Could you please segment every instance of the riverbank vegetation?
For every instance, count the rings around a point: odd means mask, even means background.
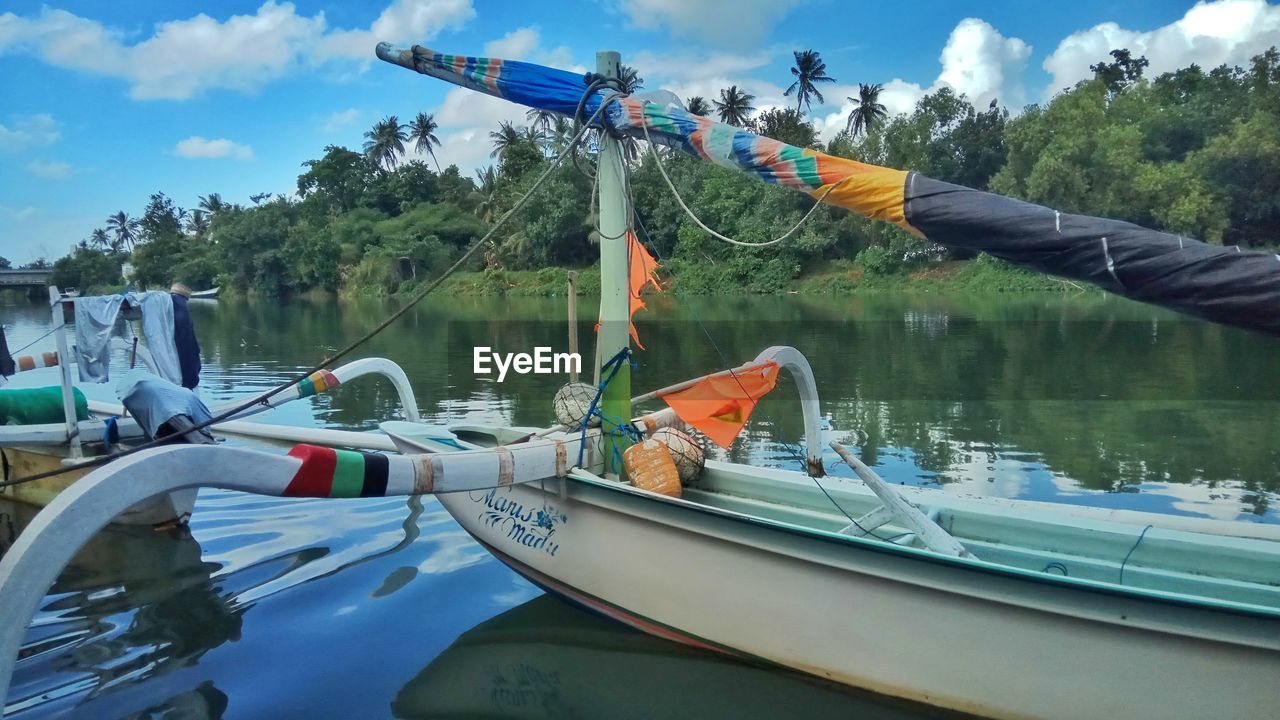
[[[725,88],[717,98],[687,98],[688,108],[787,142],[874,164],[916,170],[938,179],[1017,197],[1066,211],[1117,218],[1217,243],[1254,247],[1280,243],[1280,55],[1274,47],[1244,67],[1187,68],[1148,79],[1145,59],[1120,49],[1091,67],[1095,76],[1013,116],[996,102],[980,109],[946,87],[924,96],[911,113],[890,118],[879,100],[880,86],[861,84],[845,129],[824,144],[806,113],[831,78],[818,52],[797,52],[791,89],[797,106],[756,111],[753,96],[738,87]],[[425,112],[406,125],[389,116],[369,131],[361,151],[330,145],[319,158],[304,162],[294,195],[254,195],[249,204],[229,203],[213,192],[188,211],[161,191],[151,195],[136,218],[121,210],[55,264],[54,283],[90,290],[122,285],[120,266],[129,262],[135,283],[155,288],[173,282],[272,296],[315,291],[383,295],[407,292],[441,272],[509,210],[571,139],[571,124],[549,113],[531,110],[524,128],[505,122],[491,133],[493,165],[470,175],[434,164],[437,125]],[[638,231],[685,293],[846,292],[912,284],[925,288],[1076,289],[1072,283],[1033,276],[989,258],[975,259],[930,244],[894,227],[824,206],[791,239],[779,245],[755,250],[730,247],[706,236],[680,211],[645,144],[627,140]],[[460,293],[559,294],[568,268],[588,269],[598,256],[591,180],[567,161],[496,236],[491,246],[444,289]],[[663,151],[661,161],[685,200],[710,227],[749,243],[784,234],[809,210],[810,198],[680,154]],[[579,285],[585,293],[599,286],[598,274],[586,269]],[[406,145],[433,161],[404,160]],[[628,84],[642,88],[644,80],[629,68]]]

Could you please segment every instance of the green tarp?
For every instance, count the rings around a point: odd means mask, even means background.
[[[20,425],[58,423],[65,422],[60,386],[50,386],[40,388],[0,390],[0,424],[7,425],[15,424]],[[78,389],[73,389],[77,420],[88,420],[89,416],[86,396]]]

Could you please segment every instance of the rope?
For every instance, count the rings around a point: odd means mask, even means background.
[[[602,423],[602,431],[606,422],[613,424],[613,429],[608,432],[616,441],[620,432],[625,433],[629,430],[634,440],[639,438],[635,431],[625,419],[606,417],[598,406],[605,389],[621,368],[624,362],[628,361],[631,353],[629,347],[623,347],[601,367],[602,380],[599,384],[586,414],[581,421],[579,454],[576,467],[583,468],[586,448],[586,439],[587,429],[593,416],[600,416]],[[615,441],[613,445],[616,463],[615,468],[621,466],[621,457]],[[604,375],[607,369],[608,375]]]
[[[581,138],[590,128],[590,124],[603,113],[609,102],[608,97],[578,132],[565,150],[558,155],[524,195],[510,208],[482,238],[477,241],[452,265],[439,277],[419,292],[407,303],[362,336],[300,375],[215,417],[172,435],[152,440],[120,452],[100,456],[82,463],[25,477],[0,482],[0,488],[21,484],[103,465],[120,458],[148,449],[173,442],[193,432],[197,432],[224,421],[275,396],[300,382],[313,373],[329,367],[380,333],[414,307],[475,255],[510,218],[519,211],[573,150]]]
[[[54,327],[44,334],[32,341],[28,343],[19,349],[10,353],[11,356],[16,358],[19,354],[58,331],[58,327]],[[61,357],[58,362],[62,362]]]
[[[1118,584],[1124,585],[1124,575],[1126,566],[1134,552],[1141,543],[1147,533],[1153,526],[1149,524],[1141,532],[1139,536],[1126,555],[1120,566]]]
[[[692,221],[705,232],[715,238],[736,246],[754,248],[775,245],[789,238],[809,220],[831,192],[848,178],[847,177],[828,186],[805,215],[791,229],[781,236],[768,241],[754,243],[741,241],[726,236],[710,228],[699,219],[684,201],[666,171],[650,137],[647,123],[642,121],[641,125],[647,143],[662,177],[677,203]]]

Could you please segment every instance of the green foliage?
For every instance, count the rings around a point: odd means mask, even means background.
[[[120,269],[123,255],[105,253],[82,244],[72,250],[70,254],[54,262],[51,282],[58,287],[76,287],[86,291],[92,288],[105,288],[122,284]],[[3,267],[9,267],[6,260]]]

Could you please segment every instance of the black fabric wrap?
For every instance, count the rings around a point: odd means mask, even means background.
[[[1064,278],[1088,282],[1125,297],[1226,324],[1280,336],[1280,257],[1275,253],[1211,245],[1193,239],[1151,230],[1126,222],[1058,212],[1045,207],[928,178],[911,172],[906,181],[904,209],[906,220],[932,241],[948,247],[983,251],[1020,266]]]

